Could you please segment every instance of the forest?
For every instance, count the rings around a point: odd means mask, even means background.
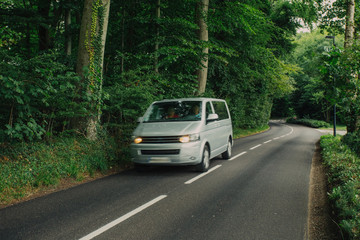
[[[225,1],[221,0],[131,1],[90,0],[79,1],[59,0],[29,0],[25,1],[5,0],[0,3],[0,87],[0,141],[5,147],[17,143],[47,142],[74,136],[92,141],[110,139],[124,152],[137,118],[142,115],[149,104],[155,100],[196,96],[205,96],[225,99],[228,103],[235,129],[248,129],[266,126],[271,117],[284,118],[288,117],[316,119],[331,122],[333,105],[338,107],[338,121],[346,124],[348,132],[357,132],[359,115],[358,84],[357,77],[359,56],[356,6],[354,0],[349,1],[295,0],[262,1],[257,0]],[[303,28],[309,30],[304,33],[298,32]]]
[[[128,129],[152,101],[167,98],[198,96],[206,96],[226,99],[230,105],[234,127],[249,128],[266,125],[270,117],[274,100],[290,94],[294,89],[294,75],[300,68],[285,59],[295,47],[293,42],[301,17],[309,22],[313,18],[308,11],[317,12],[311,3],[282,1],[213,1],[209,2],[193,0],[177,1],[113,1],[54,1],[15,1],[7,0],[1,2],[1,91],[0,142],[43,140],[64,134],[76,134],[95,139],[101,129],[113,135],[121,134]]]
[[[333,173],[328,176],[335,185],[329,196],[336,207],[341,221],[340,225],[349,236],[360,237],[359,199],[360,111],[359,91],[360,49],[359,0],[125,0],[121,1],[101,0],[0,0],[0,205],[28,196],[38,188],[59,184],[61,179],[70,178],[79,181],[96,175],[130,167],[129,145],[136,120],[154,100],[202,96],[225,99],[230,109],[234,130],[266,129],[270,118],[326,122],[329,126],[335,119],[346,126],[347,134],[344,138],[326,138],[321,142],[328,167]]]
[[[167,98],[206,96],[226,99],[231,109],[234,128],[252,128],[266,125],[271,115],[281,117],[307,117],[330,121],[329,106],[335,101],[341,101],[345,99],[328,99],[335,94],[327,86],[337,68],[331,64],[340,60],[336,52],[338,48],[326,51],[319,46],[330,45],[324,35],[318,39],[311,37],[310,49],[301,49],[305,40],[296,32],[303,25],[313,29],[313,22],[321,20],[320,30],[341,35],[337,39],[343,41],[345,23],[330,19],[335,13],[343,20],[347,5],[340,0],[334,13],[324,1],[210,1],[187,0],[179,1],[80,1],[52,0],[22,1],[6,0],[1,3],[1,25],[0,73],[1,87],[0,142],[43,140],[64,134],[77,134],[95,140],[100,130],[114,135],[121,134],[128,129],[152,101]],[[307,84],[313,84],[316,94],[309,90]],[[326,11],[329,17],[318,18]],[[316,56],[304,56],[317,52]]]
[[[344,42],[345,24],[348,4],[343,1],[336,1],[331,8],[331,3],[319,0],[275,1],[221,1],[190,0],[176,1],[103,1],[31,0],[25,1],[5,0],[0,3],[1,32],[0,51],[1,115],[0,142],[9,143],[13,142],[46,140],[62,135],[79,135],[94,140],[100,133],[126,137],[134,122],[152,101],[167,98],[202,96],[226,99],[230,108],[234,127],[245,129],[266,126],[270,117],[307,117],[331,122],[330,106],[337,102],[344,102],[344,111],[358,116],[357,104],[350,104],[348,100],[356,95],[355,81],[350,72],[345,70],[351,63],[344,62],[346,57],[341,58],[340,49],[345,49],[339,43]],[[357,119],[346,113],[340,119],[345,123],[354,122],[350,128],[355,132]],[[319,36],[298,33],[300,27],[306,27]],[[325,39],[326,34],[331,34],[338,47],[331,49],[331,41]],[[352,54],[348,61],[356,61],[356,54]],[[335,78],[337,86],[331,83]],[[356,34],[356,25],[352,31]]]

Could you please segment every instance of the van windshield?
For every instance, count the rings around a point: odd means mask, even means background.
[[[201,116],[202,108],[201,101],[172,101],[168,102],[159,102],[152,105],[149,110],[144,117],[144,122],[161,122],[184,121],[201,121]]]

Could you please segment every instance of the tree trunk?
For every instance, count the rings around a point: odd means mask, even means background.
[[[89,115],[85,120],[79,120],[78,126],[86,131],[86,135],[88,139],[93,140],[97,139],[97,130],[100,120],[100,107],[102,87],[102,74],[104,53],[110,6],[110,0],[85,0],[84,3],[83,16],[81,22],[81,26],[79,40],[79,47],[76,71],[82,79],[82,81],[88,83],[87,90],[86,88],[87,94],[91,95],[93,100],[90,104]],[[86,66],[89,70],[89,74],[85,80],[84,69]],[[100,19],[102,15],[104,19]]]
[[[43,23],[39,25],[38,33],[39,39],[39,49],[40,51],[44,50],[48,50],[50,46],[50,41],[49,30],[48,22],[47,22],[49,17],[50,5],[51,1],[45,0],[39,0],[38,3],[38,12],[40,16],[44,19],[45,19],[45,22],[41,22]],[[43,26],[46,25],[48,26],[48,27]]]
[[[158,67],[158,58],[159,40],[160,33],[159,24],[158,22],[160,18],[160,6],[161,0],[157,0],[156,11],[156,40],[155,44],[154,61],[154,67],[155,73],[157,73],[159,72]]]
[[[347,4],[346,18],[345,39],[344,48],[346,49],[350,48],[353,44],[354,36],[354,24],[355,4],[355,0],[349,0]],[[353,102],[350,105],[350,109],[347,124],[346,122],[347,128],[347,132],[356,132],[358,129],[359,122],[359,118],[357,115],[356,111],[356,107]],[[357,95],[353,97],[357,98]]]
[[[199,40],[204,43],[208,42],[207,16],[208,12],[209,0],[201,0],[201,1],[198,5],[198,14],[197,14],[199,30]],[[208,68],[208,58],[209,48],[207,47],[203,47],[202,52],[202,56],[200,64],[200,68],[197,72],[198,84],[198,95],[204,94],[206,87]]]
[[[71,56],[72,48],[72,41],[70,29],[71,21],[71,12],[70,8],[67,8],[65,11],[65,51],[66,55]]]
[[[125,40],[125,6],[123,7],[122,22],[122,29],[121,46],[121,50],[122,54],[121,61],[121,73],[125,72],[124,71],[124,62]]]
[[[355,5],[355,0],[349,0],[348,2],[346,14],[346,22],[345,37],[344,48],[347,48],[352,46],[354,37],[354,23]]]

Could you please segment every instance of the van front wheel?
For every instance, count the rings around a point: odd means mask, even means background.
[[[232,144],[231,139],[229,139],[227,149],[226,151],[222,153],[222,158],[225,159],[229,159],[231,158],[232,150]]]
[[[205,145],[203,152],[202,158],[202,162],[196,166],[196,170],[200,172],[207,172],[209,168],[210,164],[210,158],[209,149],[207,145]]]

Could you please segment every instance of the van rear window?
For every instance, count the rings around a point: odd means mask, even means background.
[[[151,105],[149,109],[144,117],[144,122],[161,122],[184,121],[201,121],[201,116],[202,108],[201,101],[171,101],[167,102],[159,102]]]

